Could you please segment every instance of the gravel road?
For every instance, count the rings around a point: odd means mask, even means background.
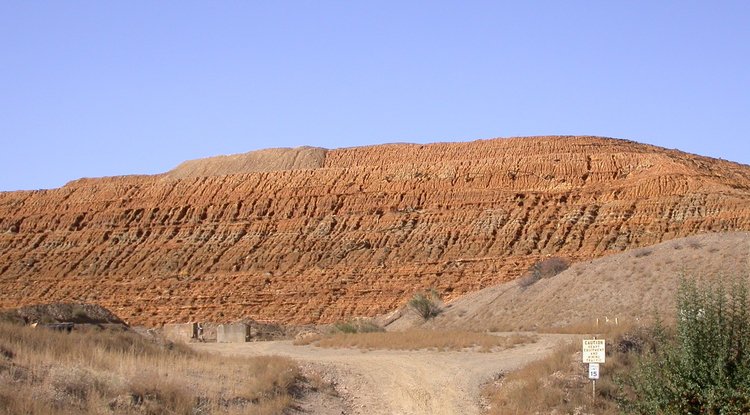
[[[499,373],[510,371],[550,353],[558,343],[573,339],[568,335],[539,334],[536,342],[505,350],[488,353],[469,351],[456,352],[379,350],[363,351],[356,349],[326,349],[313,346],[295,346],[289,341],[254,342],[248,343],[206,343],[193,345],[196,349],[226,355],[252,356],[271,355],[286,356],[326,373],[335,380],[336,390],[346,403],[345,414],[477,414],[481,413],[480,386]]]

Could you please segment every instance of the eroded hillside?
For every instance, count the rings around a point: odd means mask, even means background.
[[[536,259],[552,254],[580,260],[697,233],[750,229],[750,167],[626,141],[586,137],[541,137],[423,145],[400,144],[310,152],[296,161],[268,162],[267,156],[235,156],[227,170],[216,160],[184,166],[171,174],[78,180],[56,190],[0,193],[0,308],[36,303],[72,301],[101,304],[132,323],[153,324],[169,321],[202,320],[226,321],[245,316],[289,322],[329,322],[356,315],[371,315],[395,308],[417,289],[433,286],[450,298],[519,276]]]

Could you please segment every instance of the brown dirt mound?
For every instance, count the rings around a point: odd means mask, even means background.
[[[125,324],[122,320],[113,313],[105,308],[97,305],[86,304],[55,303],[57,304],[43,304],[26,306],[11,310],[5,310],[3,313],[7,319],[21,321],[26,324],[39,323],[70,323],[93,324]]]
[[[288,323],[324,323],[383,313],[401,306],[414,293],[433,286],[448,300],[518,277],[543,257],[558,256],[578,262],[681,237],[709,232],[750,231],[750,167],[627,141],[590,137],[538,137],[424,145],[387,145],[326,151],[323,168],[273,171],[165,180],[163,176],[86,179],[49,191],[0,193],[0,308],[47,302],[83,302],[103,305],[133,324],[197,321],[228,322],[244,317]],[[215,174],[229,172],[222,166]]]
[[[308,147],[301,147],[297,148],[280,148],[260,150],[241,154],[220,156],[188,161],[184,162],[172,170],[164,174],[165,178],[170,179],[218,176],[234,174],[244,174],[248,173],[321,168],[324,162],[327,150],[322,148]]]
[[[664,320],[671,320],[675,314],[675,296],[682,276],[710,281],[726,280],[728,285],[730,278],[750,278],[750,232],[708,234],[679,239],[575,264],[556,276],[538,280],[532,285],[524,287],[518,280],[487,288],[461,298],[450,304],[442,314],[429,323],[427,327],[486,330],[531,330],[563,328],[573,326],[595,326],[598,318],[600,325],[632,322],[651,319],[656,312]],[[390,330],[420,323],[414,320],[409,322],[394,322]]]

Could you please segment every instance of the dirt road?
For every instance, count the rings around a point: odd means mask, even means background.
[[[303,363],[311,363],[333,373],[336,379],[337,390],[348,403],[353,414],[480,414],[479,387],[498,373],[515,369],[528,362],[544,357],[560,342],[570,340],[572,336],[562,335],[540,334],[536,342],[501,351],[486,353],[475,352],[397,351],[384,350],[364,351],[349,349],[326,349],[313,346],[293,346],[290,341],[239,343],[207,343],[194,345],[196,349],[227,355],[242,355],[246,356],[275,355],[290,357]]]

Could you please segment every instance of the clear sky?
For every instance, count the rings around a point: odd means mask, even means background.
[[[184,160],[271,147],[318,146],[333,148],[392,142],[460,141],[496,137],[557,134],[598,135],[622,138],[750,164],[750,1],[323,1],[0,1],[0,190],[52,188],[81,177],[165,172]]]

